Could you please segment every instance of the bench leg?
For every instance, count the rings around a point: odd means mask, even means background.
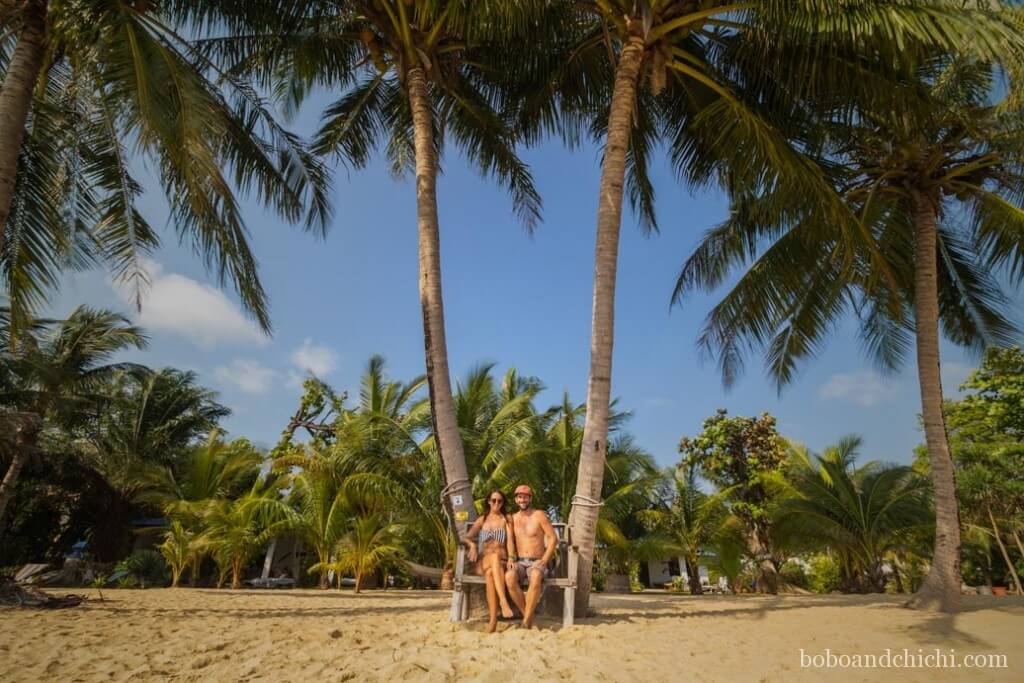
[[[458,622],[463,620],[463,605],[465,601],[465,595],[461,587],[457,587],[452,593],[452,602],[450,614],[450,622]]]
[[[563,627],[571,627],[574,623],[574,614],[575,588],[567,588],[564,590],[563,601]]]
[[[469,620],[469,591],[468,587],[463,589],[463,595],[461,603],[461,617],[460,621],[464,622]]]

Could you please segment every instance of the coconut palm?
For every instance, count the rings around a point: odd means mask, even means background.
[[[144,348],[148,342],[142,331],[122,315],[80,306],[72,312],[67,319],[25,340],[17,349],[0,351],[0,405],[8,406],[46,424],[60,424],[87,409],[101,405],[106,398],[105,394],[117,374],[138,367],[131,364],[109,362],[117,353],[130,348]],[[39,432],[34,429],[15,451],[0,487],[0,521],[19,474],[35,444]]]
[[[456,414],[475,500],[482,506],[484,498],[495,489],[508,491],[518,483],[532,479],[535,472],[535,446],[543,436],[543,415],[537,414],[532,401],[544,387],[536,378],[524,377],[511,367],[498,384],[492,374],[493,363],[473,367],[457,385],[455,399]]]
[[[172,466],[178,463],[188,448],[215,431],[218,423],[230,414],[230,409],[217,402],[217,393],[198,384],[196,372],[164,368],[157,370],[144,368],[134,372],[122,374],[111,389],[112,399],[105,405],[92,437],[98,451],[123,453],[127,457],[156,464]]]
[[[698,568],[701,555],[722,538],[724,525],[730,514],[724,500],[728,497],[728,490],[708,494],[700,490],[698,483],[698,468],[692,465],[679,467],[673,479],[673,497],[667,509],[656,509],[645,512],[643,516],[645,523],[667,535],[681,554],[685,564],[691,594],[698,595],[703,594]]]
[[[464,0],[324,0],[303,3],[299,15],[275,28],[276,42],[262,46],[254,37],[236,36],[206,42],[207,49],[267,75],[267,84],[277,89],[293,107],[314,87],[328,87],[342,94],[326,111],[314,145],[317,152],[335,155],[354,168],[365,167],[377,146],[382,146],[395,174],[414,170],[416,181],[420,300],[423,316],[426,371],[437,450],[443,460],[446,498],[460,523],[476,516],[453,403],[444,324],[436,188],[440,157],[445,142],[454,143],[474,166],[496,178],[510,190],[515,208],[528,228],[536,221],[540,203],[527,168],[515,155],[512,136],[498,101],[501,90],[494,85],[507,49],[484,49],[496,40],[508,47],[531,26],[526,20],[531,3],[471,2]]]
[[[229,570],[231,575],[231,589],[240,588],[244,569],[251,560],[258,555],[272,538],[279,535],[291,525],[295,513],[280,497],[279,482],[273,476],[257,480],[247,492],[235,499],[218,499],[210,501],[203,513],[203,532],[194,540],[199,548],[213,556],[220,570],[219,586]]]
[[[355,592],[359,594],[365,577],[388,563],[398,562],[404,555],[401,539],[402,526],[392,521],[388,512],[362,512],[353,519],[351,529],[340,541],[336,547],[337,558],[329,567],[340,574],[352,572],[355,580]]]
[[[251,85],[201,54],[185,36],[213,31],[272,26],[279,3],[268,0],[244,3],[179,0],[163,2],[27,0],[0,3],[0,73],[0,262],[16,328],[20,330],[55,287],[64,268],[104,263],[131,285],[139,302],[146,276],[142,257],[158,245],[158,236],[136,206],[143,189],[131,166],[138,157],[152,162],[171,207],[171,221],[181,240],[190,244],[222,281],[231,281],[243,302],[265,331],[272,327],[237,194],[250,194],[285,219],[323,232],[329,216],[325,170],[296,137],[282,128]]]
[[[319,559],[309,570],[320,575],[320,589],[328,588],[328,572],[336,546],[350,527],[351,508],[343,488],[342,476],[336,460],[323,450],[313,450],[307,455],[298,456],[294,455],[275,461],[275,468],[298,468],[298,472],[291,477],[291,498],[297,512],[287,532],[313,549]]]
[[[188,566],[196,559],[194,549],[192,548],[194,533],[188,530],[179,521],[174,521],[165,534],[164,541],[157,547],[171,569],[172,582],[170,587],[174,588],[178,587],[181,575]]]
[[[791,547],[804,550],[826,547],[838,557],[843,590],[884,592],[886,578],[881,567],[888,552],[904,548],[917,530],[930,524],[928,481],[909,467],[883,465],[874,461],[855,468],[856,455],[861,442],[859,437],[847,437],[818,457],[801,448],[791,449],[791,467],[787,475],[794,495],[783,498],[775,524],[778,536],[789,539]]]
[[[1005,266],[1017,280],[1024,274],[1023,210],[1024,174],[1020,162],[1024,142],[1012,106],[1013,90],[998,104],[994,65],[965,58],[931,54],[905,72],[902,105],[859,100],[854,119],[827,110],[827,140],[822,153],[836,189],[856,219],[860,234],[838,235],[813,198],[774,191],[738,197],[729,220],[709,232],[682,269],[674,298],[694,288],[715,289],[735,266],[752,265],[709,315],[699,343],[720,357],[723,376],[730,381],[741,369],[745,348],[765,348],[769,371],[780,387],[791,379],[797,363],[821,350],[826,334],[851,310],[858,315],[864,349],[883,370],[895,370],[914,347],[937,515],[934,561],[914,604],[953,611],[959,603],[959,521],[952,464],[945,428],[939,367],[939,327],[952,342],[975,349],[1007,343],[1017,335],[995,272]]]
[[[141,478],[143,490],[136,497],[136,501],[159,506],[166,517],[182,522],[189,529],[196,530],[201,527],[203,515],[210,504],[240,494],[257,479],[262,456],[248,440],[242,438],[226,442],[219,430],[213,429],[204,444],[191,446],[176,462],[147,467]]]
[[[715,182],[728,187],[783,187],[794,194],[833,195],[820,171],[806,162],[776,126],[793,117],[796,99],[824,78],[835,84],[838,71],[823,64],[832,42],[854,43],[868,53],[882,44],[918,39],[954,41],[950,37],[983,34],[989,54],[999,49],[981,24],[1000,37],[1015,36],[1012,24],[992,12],[971,16],[955,1],[895,3],[861,0],[837,4],[806,0],[763,0],[739,3],[728,0],[596,0],[564,3],[569,16],[557,30],[556,48],[538,50],[532,66],[542,76],[525,78],[536,94],[524,109],[524,119],[533,131],[557,128],[572,140],[587,126],[604,145],[599,192],[586,424],[572,523],[580,538],[580,568],[577,612],[585,613],[589,598],[592,556],[607,441],[614,325],[614,298],[623,195],[626,191],[644,227],[655,227],[654,192],[646,171],[653,151],[665,146],[678,177],[693,187]],[[796,43],[815,43],[782,71],[774,68],[775,54],[789,54]]]

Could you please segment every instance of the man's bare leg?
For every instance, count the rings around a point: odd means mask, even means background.
[[[519,585],[517,573],[515,569],[506,570],[505,577],[505,581],[509,596],[519,609],[523,615],[526,611],[526,597]]]
[[[543,571],[539,569],[535,569],[531,568],[529,572],[529,584],[526,596],[526,606],[524,611],[522,624],[524,628],[533,628],[534,614],[543,592]]]
[[[490,569],[485,569],[484,578],[485,576],[485,589],[489,620],[488,619],[487,633],[494,633],[497,626],[498,601],[494,583],[493,571]]]
[[[490,578],[494,585],[495,591],[501,608],[502,616],[506,618],[511,618],[513,613],[509,604],[506,589],[504,575],[504,563],[497,553],[492,553],[489,557],[491,567]]]

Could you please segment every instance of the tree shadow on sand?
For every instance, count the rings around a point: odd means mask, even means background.
[[[834,595],[792,596],[767,596],[753,595],[705,597],[667,594],[599,596],[594,615],[575,621],[582,626],[614,624],[639,620],[648,621],[671,620],[700,620],[704,618],[739,616],[760,620],[775,612],[797,610],[812,612],[817,609],[835,607],[857,607],[861,609],[906,610],[904,604],[909,596],[883,594],[867,596]],[[1018,612],[1024,614],[1024,600],[1009,600],[1002,598],[999,603],[983,600],[966,602],[958,615],[950,615],[919,612],[923,621],[904,630],[916,640],[933,643],[937,641],[986,646],[985,642],[957,628],[956,616],[979,611]],[[551,620],[544,626],[559,631],[562,625],[556,620]],[[701,603],[706,599],[714,600],[715,606],[711,607]]]

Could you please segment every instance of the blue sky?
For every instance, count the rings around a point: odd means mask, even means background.
[[[372,353],[385,355],[391,376],[405,380],[423,372],[423,344],[418,302],[414,183],[410,177],[396,182],[380,162],[358,173],[336,168],[334,188],[335,218],[326,241],[303,234],[252,204],[246,213],[276,329],[273,338],[262,337],[242,314],[231,291],[221,293],[189,250],[178,246],[171,230],[164,230],[164,246],[153,258],[153,285],[140,316],[100,272],[74,275],[54,306],[61,313],[82,302],[128,312],[149,330],[152,348],[132,357],[149,365],[194,369],[234,412],[225,424],[231,433],[271,446],[297,405],[300,378],[311,369],[339,390],[357,391],[359,374]],[[918,397],[912,364],[896,377],[882,378],[859,353],[851,325],[841,326],[820,358],[806,365],[780,398],[763,372],[760,358],[750,358],[746,375],[726,393],[712,363],[701,361],[694,341],[714,297],[691,298],[684,309],[668,307],[678,269],[702,233],[725,215],[725,198],[713,190],[694,195],[677,185],[665,166],[655,169],[661,234],[645,238],[628,213],[623,224],[617,297],[613,393],[634,416],[628,430],[663,466],[676,463],[678,437],[698,432],[702,420],[722,406],[734,414],[775,413],[783,434],[818,450],[851,432],[864,436],[864,457],[906,463],[923,437],[917,425]],[[542,409],[558,401],[565,390],[579,403],[585,401],[599,153],[593,146],[570,151],[555,142],[525,152],[544,200],[544,221],[531,238],[516,223],[508,198],[494,183],[473,173],[451,149],[439,185],[443,275],[450,362],[455,382],[477,363],[490,362],[541,378],[548,388],[537,403]],[[975,360],[947,344],[943,363],[948,394],[966,377]],[[166,221],[166,205],[159,192],[150,192],[142,204],[145,215],[157,227]],[[325,100],[315,100],[292,124],[293,131],[310,136]]]

